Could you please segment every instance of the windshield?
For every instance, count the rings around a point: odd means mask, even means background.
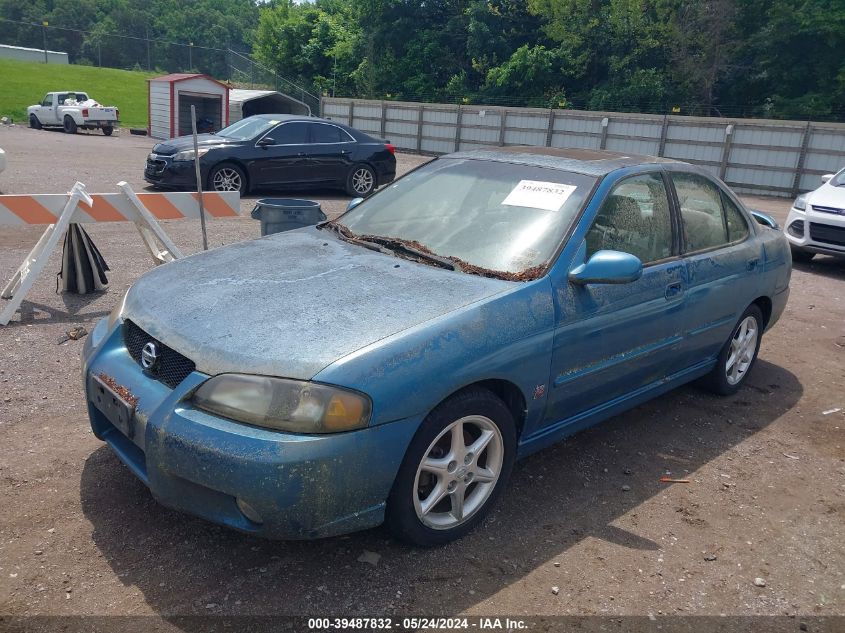
[[[279,120],[268,119],[261,117],[250,117],[232,124],[216,133],[217,135],[236,140],[248,140],[266,132],[279,123]]]
[[[401,240],[418,249],[456,261],[464,271],[506,278],[533,279],[555,254],[567,230],[595,182],[594,178],[560,170],[481,160],[447,158],[434,161],[405,176],[339,218],[338,223],[363,240],[375,237],[387,237]]]
[[[832,186],[845,186],[845,168],[836,174],[829,182]]]

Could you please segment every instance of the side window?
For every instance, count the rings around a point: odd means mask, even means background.
[[[275,139],[276,143],[284,145],[301,144],[306,144],[308,141],[308,124],[303,122],[294,122],[280,125],[271,132],[270,136]]]
[[[333,125],[319,124],[311,124],[312,142],[321,144],[345,142],[347,139],[342,136],[346,136],[341,129]]]
[[[650,173],[628,178],[617,184],[599,210],[597,217],[586,238],[588,257],[600,250],[613,250],[625,252],[635,255],[645,264],[672,256],[673,243],[671,218],[667,193],[661,174]]]
[[[743,215],[732,200],[723,192],[721,193],[728,231],[728,237],[730,242],[735,242],[744,239],[749,233],[749,229],[746,221]]]
[[[42,102],[42,106],[49,107],[53,105],[52,99],[50,94],[47,94],[44,98]]]
[[[730,242],[722,208],[721,193],[716,185],[700,175],[685,173],[673,173],[672,178],[678,197],[682,220],[685,242],[687,251],[698,251],[720,246]]]

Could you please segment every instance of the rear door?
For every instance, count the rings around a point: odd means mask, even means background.
[[[314,181],[325,183],[345,182],[348,171],[352,164],[352,152],[356,141],[344,130],[336,125],[319,122],[310,123],[311,141],[308,152],[311,175]]]
[[[685,324],[686,267],[680,256],[668,190],[662,171],[654,171],[624,178],[614,186],[600,208],[586,238],[586,259],[599,250],[621,251],[636,255],[643,263],[642,277],[633,283],[575,285],[566,276],[554,281],[558,309],[547,416],[551,424],[569,418],[576,422],[581,414],[618,402],[671,373]]]
[[[259,185],[270,186],[296,185],[309,182],[310,174],[308,167],[308,151],[309,123],[297,121],[282,123],[260,138],[270,138],[274,141],[272,145],[258,147],[257,156],[253,164],[253,182]]]
[[[671,177],[681,220],[683,250],[688,271],[687,310],[688,329],[680,359],[687,366],[703,362],[717,355],[743,311],[756,297],[759,275],[763,267],[763,254],[760,246],[754,241],[747,220],[731,197],[714,181],[702,174],[678,171],[672,171]]]

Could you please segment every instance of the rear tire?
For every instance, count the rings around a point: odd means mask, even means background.
[[[40,122],[35,114],[31,114],[29,118],[29,126],[33,129],[38,130],[42,129]]]
[[[111,136],[113,132],[114,128],[112,127],[104,127],[103,126],[102,131],[105,136]]]
[[[63,129],[65,133],[70,134],[75,134],[77,131],[77,125],[74,120],[70,115],[66,115],[63,120]]]
[[[811,261],[814,257],[815,253],[801,249],[800,247],[790,246],[791,253],[793,261],[801,263],[806,263]]]
[[[752,304],[745,311],[735,326],[719,354],[716,365],[710,373],[702,379],[701,384],[708,390],[719,395],[727,396],[736,393],[745,382],[756,361],[764,327],[762,312],[756,304]]]
[[[346,192],[351,196],[356,197],[366,197],[372,194],[376,187],[376,175],[373,169],[368,165],[361,163],[353,165],[348,174],[345,187]]]
[[[515,458],[517,437],[515,421],[508,407],[488,389],[469,388],[451,397],[436,407],[425,419],[408,447],[387,502],[386,523],[396,538],[412,544],[425,547],[441,545],[465,535],[479,523],[494,505],[509,479]]]

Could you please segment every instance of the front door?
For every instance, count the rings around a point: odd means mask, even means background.
[[[557,309],[555,339],[551,366],[550,389],[546,419],[547,424],[574,424],[588,415],[621,402],[673,372],[673,361],[683,337],[685,296],[687,288],[685,264],[680,257],[666,183],[661,170],[625,178],[616,184],[600,208],[583,246],[584,261],[599,250],[621,251],[636,255],[644,264],[642,277],[633,283],[576,285],[564,277],[555,281]]]
[[[260,186],[275,186],[296,185],[309,182],[310,173],[308,167],[308,123],[295,121],[280,124],[264,136],[273,140],[273,144],[257,148],[258,157],[253,164],[253,182]]]

